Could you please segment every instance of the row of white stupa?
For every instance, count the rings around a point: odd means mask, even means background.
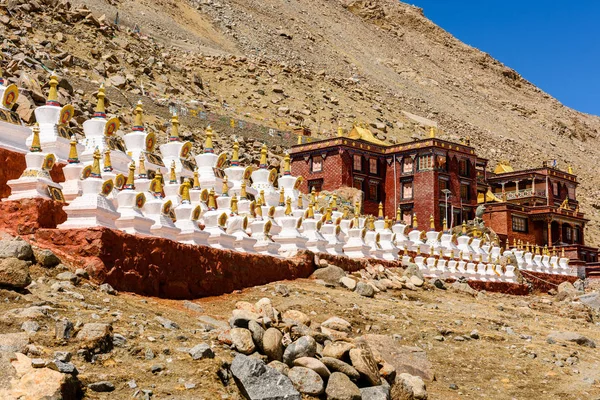
[[[193,172],[189,165],[191,143],[181,141],[178,132],[178,118],[174,115],[168,142],[160,146],[161,158],[154,154],[155,136],[145,131],[141,104],[136,105],[133,131],[122,136],[127,148],[123,151],[109,144],[119,127],[118,118],[107,120],[104,105],[104,88],[99,89],[95,116],[83,124],[85,136],[84,145],[61,134],[72,115],[72,106],[60,107],[57,102],[57,79],[53,74],[47,104],[34,110],[39,125],[33,128],[0,122],[0,146],[18,151],[28,149],[26,156],[27,168],[19,179],[7,182],[11,188],[10,200],[35,197],[50,198],[50,192],[60,189],[69,205],[63,208],[69,217],[60,229],[106,227],[133,234],[162,237],[188,244],[287,257],[303,249],[353,258],[414,261],[425,275],[493,281],[515,281],[514,265],[501,265],[501,256],[515,255],[519,268],[555,274],[572,274],[567,258],[536,255],[516,249],[502,252],[500,248],[481,243],[480,239],[432,231],[424,232],[382,218],[364,217],[347,218],[347,212],[338,212],[335,196],[327,209],[316,210],[314,193],[306,208],[297,188],[303,177],[292,177],[288,155],[284,161],[283,173],[279,178],[276,170],[267,170],[267,148],[263,145],[259,169],[239,166],[237,142],[233,148],[230,166],[223,169],[227,154],[214,155],[211,129],[207,128],[204,152],[194,157],[197,168]],[[56,161],[68,164],[62,168],[66,181],[61,184],[52,181],[49,172]],[[168,166],[168,180],[162,177],[164,165]],[[0,94],[8,89],[0,84]],[[416,254],[412,259],[407,252]]]

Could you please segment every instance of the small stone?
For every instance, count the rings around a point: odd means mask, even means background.
[[[34,254],[36,262],[42,266],[48,268],[52,268],[56,266],[62,262],[51,250],[43,249],[34,249]]]
[[[341,268],[333,265],[329,265],[329,266],[322,268],[317,269],[311,276],[314,279],[319,279],[333,285],[338,285],[341,278],[346,276],[345,271]]]
[[[163,328],[168,329],[174,330],[179,328],[178,324],[166,318],[160,316],[156,316],[155,319],[157,322],[163,326]]]
[[[302,393],[313,396],[318,396],[324,392],[324,383],[322,377],[311,369],[303,367],[294,367],[289,370],[288,377],[292,382],[295,388]]]
[[[110,324],[102,323],[86,323],[78,333],[76,339],[83,343],[83,346],[87,349],[91,350],[92,349],[102,352],[106,352],[112,350],[112,327]]]
[[[18,289],[22,289],[28,286],[31,282],[31,278],[29,272],[29,263],[20,259],[11,257],[11,258],[0,259],[0,287],[4,286],[9,288]]]
[[[236,350],[241,353],[247,355],[252,354],[256,349],[255,345],[253,341],[251,332],[247,329],[239,328],[233,328],[230,332],[232,343]]]
[[[240,354],[237,354],[231,365],[231,372],[240,390],[246,398],[251,399],[296,400],[301,400],[301,395],[294,387],[290,379],[273,368],[269,368],[260,360]]]
[[[164,366],[160,364],[156,364],[156,365],[151,366],[151,371],[154,375],[155,374],[164,370]]]
[[[29,333],[33,333],[37,332],[40,328],[39,324],[35,321],[28,320],[28,321],[23,322],[21,326],[21,330],[22,330]]]
[[[60,273],[56,276],[56,279],[63,281],[68,281],[74,284],[78,283],[80,279],[78,276],[71,272],[67,271]]]
[[[592,348],[597,347],[594,341],[582,335],[575,332],[553,332],[548,335],[547,340],[549,343],[554,342],[558,342],[562,341],[571,342],[577,343],[579,345]]]
[[[470,334],[470,337],[473,339],[479,339],[480,337],[480,336],[477,330],[473,330]]]
[[[114,346],[119,347],[121,347],[125,345],[127,341],[127,339],[122,335],[117,333],[113,335],[113,342]]]
[[[410,281],[413,285],[417,287],[421,287],[424,283],[423,279],[422,279],[415,275],[414,275],[410,277]]]
[[[288,287],[286,285],[282,284],[276,284],[275,287],[275,292],[283,297],[288,297],[290,292]]]
[[[329,378],[325,392],[328,400],[361,400],[361,393],[358,387],[344,374],[340,372],[333,372]]]
[[[307,326],[310,326],[311,322],[311,319],[304,313],[300,311],[296,310],[288,310],[283,313],[283,318],[284,320],[288,320],[295,321]]]
[[[360,347],[362,348],[351,349],[349,353],[352,366],[373,386],[381,384],[381,379],[378,366],[370,349],[366,343]]]
[[[263,353],[263,338],[265,331],[259,323],[255,321],[249,321],[248,325],[248,329],[251,333],[253,341],[255,345],[261,353],[262,351]]]
[[[70,321],[65,318],[63,318],[63,319],[56,322],[55,327],[55,338],[61,340],[66,340],[70,338],[74,328],[73,323],[70,322]]]
[[[353,279],[348,277],[341,277],[339,283],[344,287],[352,291],[356,288],[356,284],[357,284],[356,280]]]
[[[297,340],[289,345],[285,350],[283,356],[283,362],[290,366],[292,366],[295,359],[302,357],[314,357],[316,353],[316,342],[314,338],[310,336],[302,336]]]
[[[352,328],[351,324],[347,321],[341,318],[337,317],[332,317],[321,323],[322,328],[323,327],[339,331],[347,332],[351,332]]]
[[[367,297],[374,297],[375,293],[375,292],[374,288],[370,285],[366,283],[362,282],[358,282],[355,289],[355,292],[362,296]]]
[[[57,371],[62,373],[75,375],[79,374],[77,369],[72,363],[68,362],[64,362],[57,360],[53,360],[45,365],[49,368]]]
[[[442,290],[446,290],[447,289],[444,281],[438,278],[436,278],[433,283],[435,287]]]
[[[280,361],[274,360],[267,364],[267,366],[268,366],[275,369],[284,375],[287,376],[289,371],[289,366],[282,362]]]
[[[457,385],[453,383],[449,385],[449,388],[452,390],[458,390],[458,385]]]
[[[397,376],[396,381],[396,385],[393,386],[391,394],[392,398],[402,398],[399,392],[403,392],[402,394],[410,396],[409,398],[417,400],[423,400],[427,399],[427,393],[424,381],[420,377],[411,375],[407,373],[402,373]]]
[[[375,400],[388,400],[390,395],[390,385],[379,385],[375,386],[363,388],[360,389],[361,396],[362,399]]]
[[[281,361],[283,357],[284,349],[282,343],[283,335],[278,329],[274,328],[270,328],[265,331],[263,338],[263,351],[267,356],[269,360],[274,360]]]
[[[87,271],[85,269],[79,268],[77,270],[76,268],[75,274],[79,277],[83,279],[89,279],[89,275]]]
[[[54,359],[65,363],[70,361],[72,357],[72,356],[71,352],[65,351],[55,351],[53,357]]]
[[[196,384],[192,383],[185,383],[184,386],[186,390],[190,390],[195,388],[196,386]]]
[[[110,295],[116,295],[118,294],[116,290],[109,284],[107,283],[103,283],[105,284],[100,285],[100,291],[106,293]]]
[[[25,261],[33,259],[33,252],[32,248],[30,244],[21,239],[15,240],[0,240],[0,258],[10,258],[14,257],[20,260],[25,260]]]
[[[214,358],[215,355],[213,351],[208,344],[198,344],[189,350],[189,353],[194,360],[205,359],[209,358],[210,359]]]
[[[148,348],[147,348],[144,353],[144,356],[146,360],[151,360],[155,358],[155,355],[152,349]]]
[[[320,360],[332,373],[336,371],[344,374],[354,381],[358,381],[360,378],[360,374],[355,368],[348,364],[338,359],[329,357],[324,357]]]
[[[330,375],[330,372],[326,366],[320,361],[315,358],[307,357],[301,357],[294,360],[293,365],[308,368],[314,371],[320,375],[323,379],[327,379]]]
[[[92,383],[88,385],[89,389],[95,392],[111,392],[115,390],[115,388],[114,384],[108,381],[101,381],[93,383]]]
[[[40,358],[35,358],[31,360],[31,366],[34,368],[44,368],[46,365],[46,361]]]
[[[354,344],[348,342],[342,341],[337,341],[326,344],[322,352],[323,357],[330,357],[338,359],[342,359],[352,348],[355,348]]]
[[[204,310],[200,305],[187,300],[186,299],[183,303],[183,306],[188,309],[199,313],[203,313],[204,311]]]

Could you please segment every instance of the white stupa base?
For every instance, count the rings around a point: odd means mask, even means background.
[[[337,256],[346,256],[346,255],[343,250],[343,245],[342,241],[337,243],[328,243],[326,252],[329,254]]]
[[[184,244],[193,245],[197,245],[208,246],[208,240],[209,234],[200,230],[196,231],[181,231],[177,237],[177,241]]]
[[[111,201],[102,195],[98,195],[89,194],[77,198],[70,204],[62,209],[67,213],[68,217],[66,221],[62,224],[58,225],[57,229],[78,229],[98,227],[103,227],[113,229],[117,229],[116,220],[121,216],[114,208]]]
[[[281,257],[279,253],[280,244],[274,242],[269,240],[260,240],[254,245],[254,250],[258,253],[262,255],[267,255],[277,257]]]
[[[39,177],[27,177],[23,178],[19,178],[14,180],[9,180],[7,183],[11,190],[11,194],[7,199],[3,199],[9,201],[30,198],[41,198],[51,200],[51,198],[48,192],[48,187],[52,187],[62,189],[62,185],[55,183],[50,179]]]
[[[30,150],[26,144],[26,140],[32,133],[31,129],[22,125],[13,124],[2,121],[0,123],[0,148],[20,153],[26,153]]]
[[[162,238],[168,239],[176,242],[181,231],[173,225],[172,221],[166,219],[169,218],[161,214],[158,220],[155,220],[155,223],[151,226],[150,231],[152,235]]]
[[[115,223],[118,229],[126,233],[134,235],[152,236],[150,229],[154,222],[153,220],[145,217],[143,215],[140,211],[132,208],[119,207],[117,211],[122,215],[117,219]]]
[[[208,232],[209,236],[207,239],[208,245],[211,247],[223,250],[235,250],[235,236],[226,233],[219,227],[213,227],[211,228],[207,228],[203,231]]]
[[[307,239],[303,237],[299,236],[285,236],[279,235],[273,237],[273,241],[281,245],[279,250],[279,254],[284,257],[289,257],[294,256],[299,252],[297,251],[306,250],[306,245]]]
[[[370,247],[362,243],[356,243],[348,242],[343,248],[344,254],[350,258],[355,259],[370,258]]]
[[[234,243],[234,247],[236,251],[248,253],[256,253],[255,246],[257,243],[257,239],[246,236],[239,236],[234,234],[237,238]]]
[[[326,253],[327,251],[327,241],[320,240],[318,241],[314,241],[309,240],[306,244],[306,248],[310,251],[314,253]]]

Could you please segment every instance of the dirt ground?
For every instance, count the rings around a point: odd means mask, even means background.
[[[600,357],[598,350],[573,344],[563,345],[546,343],[547,334],[553,330],[578,332],[600,343],[600,335],[591,313],[579,304],[557,303],[549,295],[521,297],[481,292],[477,297],[448,290],[430,289],[414,291],[388,291],[370,299],[342,289],[327,288],[309,280],[283,282],[291,290],[288,298],[274,293],[274,283],[223,296],[196,300],[205,313],[193,311],[183,306],[185,302],[143,297],[126,293],[110,296],[85,280],[73,288],[61,292],[51,289],[57,271],[31,267],[37,285],[28,294],[0,291],[0,332],[17,332],[23,320],[8,311],[33,305],[47,305],[53,307],[46,318],[36,319],[42,328],[31,337],[31,342],[49,359],[56,350],[70,350],[84,385],[101,380],[112,381],[117,389],[111,393],[86,392],[86,399],[130,398],[139,389],[151,390],[155,399],[242,399],[234,383],[224,386],[217,374],[223,362],[231,361],[233,352],[218,342],[217,331],[206,332],[197,318],[204,314],[227,322],[237,301],[255,302],[263,297],[269,297],[280,312],[290,309],[302,310],[318,323],[334,315],[352,322],[355,337],[367,332],[401,336],[400,344],[418,346],[425,349],[435,372],[435,381],[426,383],[430,399],[588,399],[600,397]],[[91,322],[111,322],[115,332],[127,337],[127,343],[89,363],[75,355],[78,348],[75,338],[62,343],[54,338],[54,320],[65,317],[75,324]],[[195,361],[184,350],[200,343],[211,343],[216,355],[215,359]],[[166,329],[154,319],[163,316],[178,324],[179,329]],[[480,338],[458,341],[454,337],[469,337],[475,329]],[[153,374],[151,366],[162,365],[163,371]],[[154,359],[147,359],[148,349],[154,354]],[[186,383],[196,385],[190,389],[185,388]],[[133,379],[136,387],[129,387]]]

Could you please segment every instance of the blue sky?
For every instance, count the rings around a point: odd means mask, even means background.
[[[506,65],[516,70],[526,79],[559,100],[562,104],[583,112],[600,115],[600,26],[600,0],[454,0],[403,0],[424,9],[426,17],[465,43],[486,52]]]

